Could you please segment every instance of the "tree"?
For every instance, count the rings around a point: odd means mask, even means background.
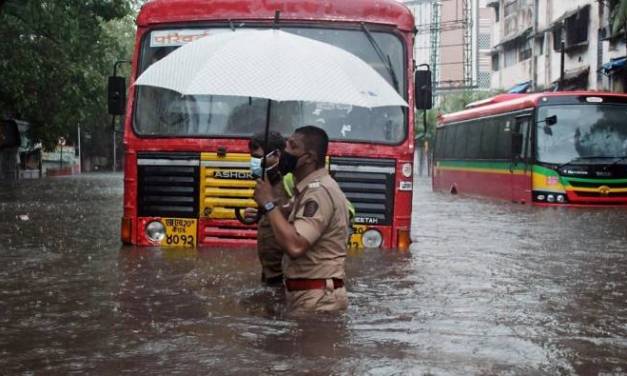
[[[131,0],[0,0],[0,74],[2,81],[0,88],[0,116],[14,116],[29,121],[33,126],[34,135],[48,147],[52,146],[60,135],[74,140],[76,127],[79,123],[84,128],[105,128],[110,118],[106,113],[106,77],[110,74],[113,62],[121,58],[128,58],[132,47],[134,27]]]
[[[627,46],[627,0],[619,0],[611,11],[612,27],[612,33],[616,35],[622,30],[623,32],[624,40]]]

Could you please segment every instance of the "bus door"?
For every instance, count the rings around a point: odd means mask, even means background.
[[[524,203],[530,202],[531,198],[531,177],[529,161],[530,161],[530,145],[529,141],[530,127],[532,117],[531,113],[526,113],[515,117],[512,125],[511,134],[512,141],[511,148],[511,162],[510,166],[511,192],[511,197],[512,201]]]

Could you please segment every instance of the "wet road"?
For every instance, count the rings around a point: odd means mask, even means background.
[[[350,256],[347,263],[350,309],[341,317],[318,317],[297,321],[283,316],[280,292],[259,287],[257,258],[252,250],[164,250],[121,247],[118,238],[122,188],[121,175],[88,175],[76,177],[23,181],[18,185],[0,186],[0,326],[0,374],[164,374],[455,375],[627,375],[627,210],[597,209],[545,209],[431,193],[428,181],[419,178],[416,185],[412,250],[404,253],[370,250]]]

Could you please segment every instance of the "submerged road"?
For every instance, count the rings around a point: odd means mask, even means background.
[[[254,250],[171,250],[122,247],[118,239],[122,202],[122,176],[101,174],[25,181],[0,187],[0,320],[0,374],[172,374],[443,375],[627,375],[627,209],[540,208],[432,193],[427,179],[416,179],[412,243],[410,252],[368,250],[351,254],[347,262],[350,307],[346,315],[295,320],[284,317],[281,292],[260,286],[258,262]]]

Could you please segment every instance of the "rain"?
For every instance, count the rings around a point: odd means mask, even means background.
[[[0,283],[0,369],[6,374],[108,374],[135,373],[156,374],[461,375],[551,375],[590,374],[619,375],[627,373],[627,250],[627,216],[624,209],[600,208],[534,207],[506,202],[433,193],[429,178],[415,177],[412,222],[412,244],[409,251],[368,249],[351,251],[347,260],[348,312],[340,315],[317,315],[293,320],[284,313],[282,290],[259,284],[259,265],[254,249],[170,249],[123,246],[119,239],[123,186],[121,174],[100,174],[18,181],[0,187],[1,260]]]

